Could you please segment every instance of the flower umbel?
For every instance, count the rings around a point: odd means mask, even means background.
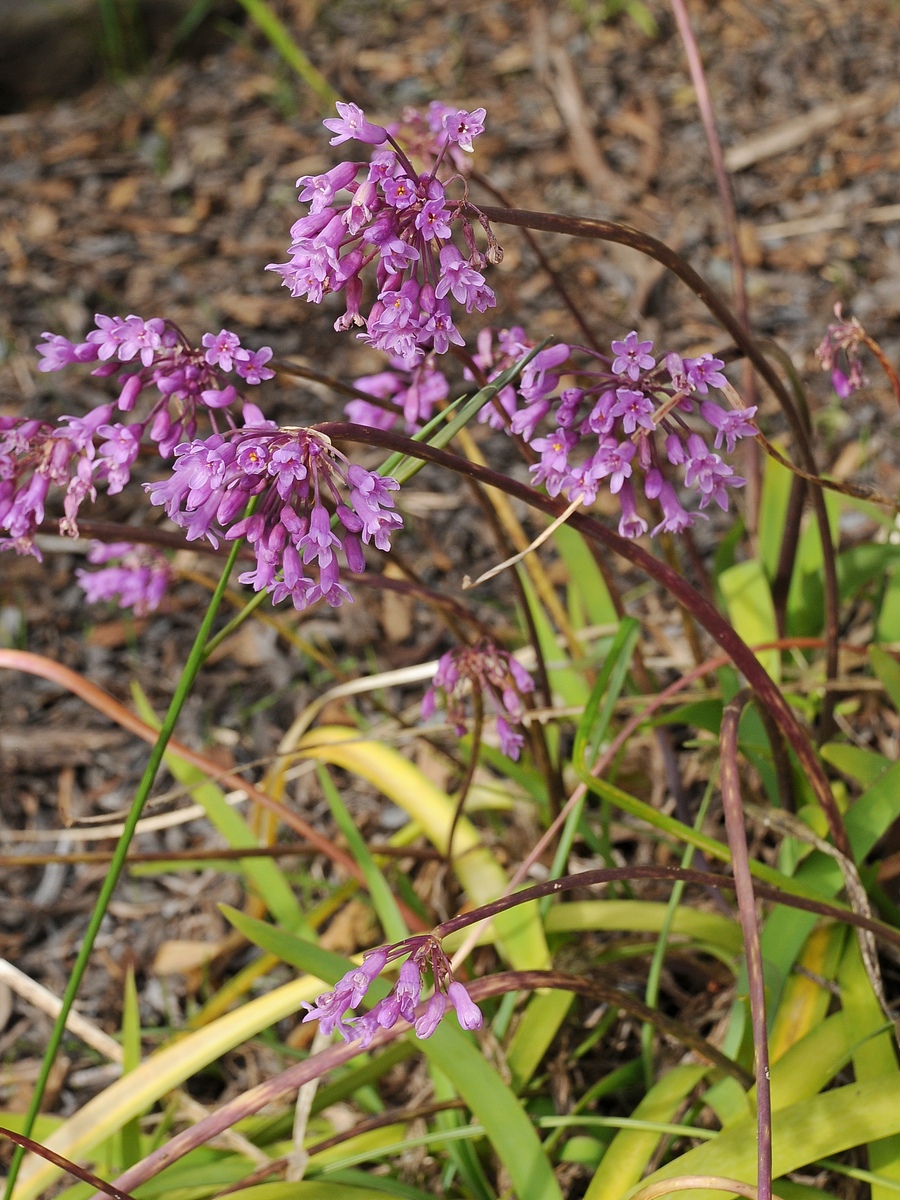
[[[158,607],[172,579],[171,567],[166,557],[152,547],[127,543],[110,543],[92,542],[86,559],[93,564],[104,564],[118,559],[118,564],[96,571],[77,569],[76,576],[89,602],[109,601],[117,599],[120,608],[132,608],[137,616],[147,615]]]
[[[413,367],[429,350],[441,354],[463,342],[451,315],[450,295],[469,312],[482,312],[496,303],[482,273],[486,261],[498,262],[502,253],[484,219],[466,198],[451,200],[437,172],[448,158],[459,172],[457,158],[466,159],[474,138],[483,131],[484,109],[469,112],[433,104],[426,123],[415,114],[407,114],[415,133],[410,153],[424,153],[433,159],[430,171],[418,172],[391,131],[368,121],[363,111],[353,104],[338,104],[339,117],[323,122],[333,134],[332,146],[351,140],[381,147],[370,162],[342,162],[323,174],[298,178],[301,202],[309,202],[309,212],[292,226],[288,262],[267,266],[279,274],[292,295],[319,304],[327,293],[344,291],[347,311],[334,323],[337,330],[361,327],[360,339]],[[378,295],[365,316],[362,312],[363,271],[373,263]],[[489,242],[486,256],[477,249],[471,216],[484,227]],[[454,225],[460,226],[467,253],[463,254],[452,239]]]
[[[400,1018],[412,1024],[419,1039],[431,1037],[449,1007],[454,1009],[463,1028],[473,1030],[482,1027],[482,1015],[462,984],[453,979],[451,966],[437,938],[428,933],[408,938],[392,946],[379,948],[364,955],[362,963],[345,974],[332,990],[319,996],[313,1004],[303,1002],[308,1011],[302,1022],[317,1020],[323,1033],[328,1034],[336,1029],[347,1042],[360,1038],[364,1047],[369,1045],[379,1029],[393,1027]],[[372,983],[388,963],[409,954],[400,968],[397,981],[390,993],[363,1016],[346,1019],[349,1011],[358,1007]],[[416,1012],[428,974],[432,978],[433,992],[418,1019]]]
[[[484,639],[471,647],[459,646],[445,653],[439,660],[432,687],[424,695],[422,705],[422,717],[429,719],[436,709],[438,694],[443,696],[448,721],[454,725],[456,734],[461,737],[466,731],[465,695],[470,688],[489,698],[497,713],[496,726],[503,754],[516,761],[524,744],[524,737],[512,729],[509,723],[520,724],[524,711],[522,696],[534,691],[534,683],[530,675],[512,655]]]
[[[351,571],[360,573],[366,568],[362,544],[371,542],[381,550],[390,549],[390,533],[402,524],[391,494],[399,488],[397,481],[353,464],[315,429],[282,429],[265,419],[255,405],[244,408],[245,428],[178,445],[173,472],[168,479],[147,486],[152,504],[163,505],[170,519],[186,530],[188,541],[204,537],[217,547],[219,539],[247,538],[256,556],[256,569],[239,575],[240,582],[270,593],[275,604],[288,596],[298,611],[323,598],[333,608],[353,599],[340,580],[339,550]],[[252,515],[242,516],[251,498],[257,501]]]

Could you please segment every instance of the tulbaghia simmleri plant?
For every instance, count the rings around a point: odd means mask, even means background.
[[[305,211],[292,226],[286,261],[269,265],[292,295],[314,305],[339,292],[346,306],[334,329],[387,356],[384,369],[357,379],[346,426],[280,426],[266,415],[265,387],[277,368],[271,347],[246,348],[230,330],[203,333],[197,345],[165,317],[99,315],[82,343],[48,332],[38,347],[44,372],[89,366],[96,377],[116,380],[117,398],[55,423],[0,416],[0,526],[4,547],[40,556],[36,541],[52,487],[62,492],[61,533],[77,537],[79,513],[104,488],[113,496],[128,486],[142,450],[153,462],[153,478],[143,488],[189,543],[228,544],[256,561],[238,577],[255,592],[303,611],[321,601],[334,607],[352,600],[353,577],[366,569],[366,545],[387,553],[402,526],[396,477],[359,465],[337,443],[347,439],[427,458],[429,430],[456,388],[484,397],[477,419],[511,436],[528,461],[532,487],[509,483],[553,512],[557,498],[589,511],[603,488],[619,502],[618,535],[603,530],[614,546],[690,603],[689,587],[631,543],[649,534],[685,532],[714,505],[724,512],[745,481],[727,460],[741,439],[755,436],[756,407],[734,408],[723,359],[658,349],[637,330],[623,329],[606,352],[570,342],[542,342],[519,325],[488,326],[484,315],[497,304],[488,277],[503,255],[487,214],[470,196],[470,162],[487,113],[435,102],[424,115],[408,109],[394,126],[373,123],[357,105],[338,103],[338,116],[325,121],[332,147],[352,147],[356,155],[296,182]],[[427,1038],[451,1010],[466,1030],[480,1029],[482,1017],[433,936],[417,935],[375,950],[311,1006],[305,1018],[364,1046],[402,1019]],[[510,652],[481,636],[444,652],[422,706],[426,720],[442,705],[458,736],[467,729],[466,695],[488,703],[503,754],[514,760],[523,752],[524,699],[536,684]],[[118,542],[88,555],[100,572],[79,572],[90,600],[113,599],[142,613],[154,610],[173,577],[163,557]],[[711,606],[698,597],[697,611],[769,697],[773,685]],[[398,958],[405,958],[392,992],[362,1016],[350,1017],[376,978]],[[831,334],[827,354],[842,350],[855,363],[853,338]],[[802,735],[793,724],[794,750],[803,753]],[[432,989],[423,1009],[419,999],[429,976]],[[785,723],[793,717],[773,701]]]

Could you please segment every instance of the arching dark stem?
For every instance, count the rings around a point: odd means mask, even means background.
[[[674,599],[690,608],[697,620],[730,657],[764,705],[768,707],[798,759],[825,814],[835,846],[850,858],[852,854],[839,810],[816,752],[778,688],[746,644],[713,605],[676,572],[635,542],[621,537],[593,518],[577,513],[569,518],[572,526],[597,543],[625,558],[671,593]],[[566,510],[564,502],[544,496],[528,486],[456,455],[418,443],[394,433],[341,423],[327,423],[318,428],[332,438],[380,446],[434,463],[505,492],[554,517]]]
[[[485,206],[480,210],[493,222],[594,240],[603,240],[632,247],[668,268],[692,290],[722,325],[773,392],[789,423],[804,471],[816,474],[816,465],[803,421],[790,395],[772,365],[726,302],[688,262],[661,241],[630,226],[613,222],[514,209]],[[821,539],[825,597],[826,679],[837,677],[837,644],[839,629],[838,588],[835,558],[823,496],[820,488],[812,488],[812,501]],[[831,731],[830,703],[824,705],[818,736],[823,740]]]

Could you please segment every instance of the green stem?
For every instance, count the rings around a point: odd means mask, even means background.
[[[94,944],[112,896],[125,866],[127,853],[137,825],[181,711],[205,658],[209,634],[241,545],[240,539],[234,543],[217,586],[200,627],[134,798],[95,905],[63,997],[61,1010],[54,1024],[21,1132],[27,1137],[33,1132],[36,1119],[40,1111],[48,1080],[65,1031],[66,1023],[91,956]],[[10,1200],[24,1153],[22,1147],[17,1147],[10,1165],[3,1200]]]
[[[676,911],[681,901],[685,885],[684,880],[678,880],[673,886],[670,896],[664,921],[658,937],[649,969],[645,997],[647,1007],[655,1009],[658,1002],[660,982],[668,941]],[[653,1044],[654,1030],[652,1024],[646,1023],[642,1026],[641,1037],[642,1057],[646,1090],[651,1089],[653,1082]],[[700,804],[693,828],[695,833],[700,833],[717,781],[718,771],[714,769]],[[681,863],[683,869],[689,868],[696,852],[695,847],[689,846],[684,851]]]

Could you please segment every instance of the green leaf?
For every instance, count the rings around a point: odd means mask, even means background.
[[[870,646],[868,651],[870,663],[875,674],[884,686],[895,709],[900,713],[900,666],[895,658],[876,646]],[[900,596],[897,597],[898,603],[900,603]],[[892,638],[886,640],[899,640]]]
[[[582,706],[587,702],[589,691],[583,673],[570,665],[565,651],[560,647],[553,627],[526,571],[517,568],[528,605],[537,633],[540,648],[548,667],[548,675],[553,691],[558,694],[567,706]]]
[[[793,477],[791,472],[770,456],[766,456],[760,499],[757,540],[760,560],[768,581],[774,580],[780,556],[790,493]]]
[[[546,915],[545,928],[548,933],[600,930],[659,933],[666,919],[668,905],[658,902],[603,899],[573,902],[554,906]],[[717,946],[731,956],[739,955],[743,949],[743,937],[738,922],[716,913],[681,906],[676,909],[672,920],[671,933],[686,936]]]
[[[863,964],[858,939],[850,937],[845,950],[839,978],[843,1016],[856,1042],[852,1054],[855,1077],[859,1083],[885,1078],[892,1078],[896,1087],[900,1083],[894,1039],[891,1032],[883,1031],[885,1016],[873,991]],[[897,1184],[900,1180],[900,1132],[871,1142],[867,1148],[870,1169]],[[896,1190],[872,1184],[871,1200],[896,1200]]]
[[[645,1130],[624,1129],[616,1135],[606,1152],[585,1194],[584,1200],[620,1200],[631,1187],[640,1180],[660,1140],[660,1133]],[[709,1067],[695,1065],[682,1065],[671,1070],[649,1091],[632,1114],[632,1118],[656,1122],[671,1122],[685,1099],[708,1073]]]
[[[167,750],[164,760],[178,782],[190,787],[192,796],[204,808],[211,823],[225,837],[232,848],[259,847],[259,841],[241,815],[226,802],[222,789],[209,780],[201,770]],[[282,871],[274,861],[263,858],[250,858],[241,863],[241,870],[277,920],[287,928],[299,929],[305,922],[295,896]],[[135,705],[141,718],[154,729],[159,729],[160,723],[147,698],[137,682],[132,681],[132,693]]]
[[[820,755],[824,760],[850,779],[864,786],[874,783],[891,764],[891,760],[877,752],[845,743],[827,743],[820,747]]]
[[[889,1076],[877,1080],[840,1087],[781,1109],[773,1123],[773,1175],[777,1177],[848,1149],[900,1133],[900,1092],[895,1077]],[[712,1140],[672,1160],[641,1183],[645,1184],[683,1175],[710,1174],[737,1179],[754,1185],[756,1178],[756,1117],[735,1123]],[[678,1200],[725,1200],[726,1191],[693,1191],[677,1192]]]
[[[530,1081],[572,1005],[574,994],[558,989],[532,995],[510,1041],[507,1051],[507,1063],[511,1071],[514,1089],[518,1092]]]
[[[553,535],[556,546],[566,566],[568,574],[568,586],[572,599],[577,598],[577,606],[585,613],[590,624],[598,626],[617,625],[619,618],[602,575],[583,536],[568,525],[563,525]]]
[[[875,640],[879,642],[900,642],[900,568],[896,567],[887,574],[886,583],[876,624]]]

